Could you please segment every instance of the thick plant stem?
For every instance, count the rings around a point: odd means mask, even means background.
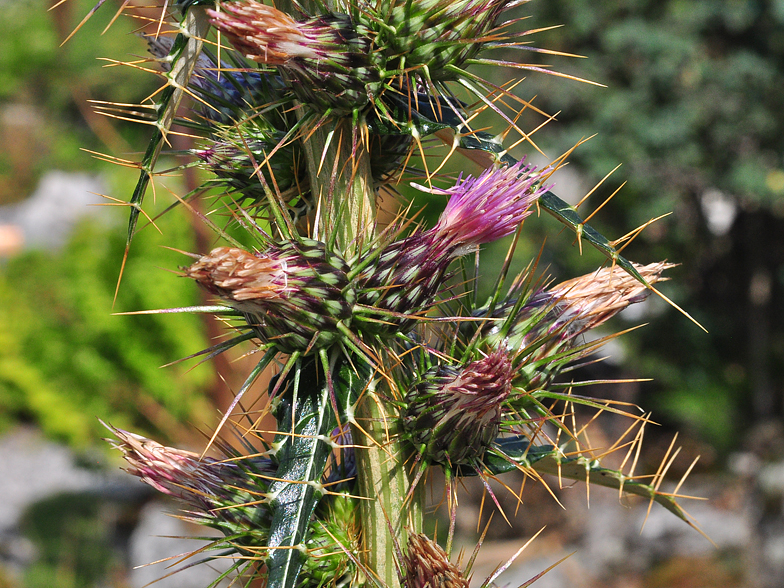
[[[407,530],[420,532],[422,524],[421,491],[409,498],[410,481],[404,466],[402,449],[393,428],[394,422],[385,404],[374,392],[373,377],[367,389],[355,391],[360,399],[355,410],[352,431],[358,475],[358,491],[362,499],[360,512],[362,544],[361,561],[367,571],[388,588],[398,588],[400,584],[395,557],[396,545],[405,546]],[[375,228],[375,195],[368,154],[363,145],[352,140],[358,135],[350,120],[324,122],[303,142],[313,196],[318,208],[317,238],[331,243],[350,260],[373,237]],[[390,526],[395,529],[395,538],[390,533]]]
[[[411,486],[411,481],[406,469],[407,460],[401,445],[397,440],[396,421],[392,419],[386,404],[373,392],[372,387],[363,394],[355,415],[355,425],[351,433],[358,446],[355,450],[359,491],[361,496],[369,499],[360,501],[363,564],[376,576],[375,580],[382,586],[389,588],[398,588],[400,584],[398,568],[395,562],[396,550],[405,548],[409,534],[422,532],[423,501],[424,497],[422,482],[407,499]]]
[[[375,222],[375,194],[368,153],[362,144],[352,145],[355,133],[350,120],[332,119],[321,124],[303,143],[312,191],[312,196],[317,208],[317,234],[313,237],[335,244],[347,260],[352,258],[362,245],[372,239]]]

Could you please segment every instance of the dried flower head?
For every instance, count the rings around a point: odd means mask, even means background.
[[[247,322],[264,342],[273,342],[283,351],[303,350],[315,342],[326,345],[337,337],[336,326],[338,322],[351,320],[353,305],[353,290],[348,288],[347,265],[336,253],[327,254],[323,243],[304,239],[271,246],[264,251],[254,254],[238,248],[221,247],[204,256],[184,271],[188,275],[210,292],[245,314]]]
[[[403,566],[405,574],[403,584],[404,588],[469,588],[469,578],[466,578],[458,567],[450,562],[445,551],[436,543],[422,534],[410,534],[408,541],[407,551],[403,560]]]
[[[512,317],[511,313],[518,300],[513,292],[508,300],[500,304],[488,318],[496,319],[481,327],[481,347],[492,349],[504,348],[515,356],[516,372],[515,385],[530,390],[544,385],[567,364],[595,350],[595,346],[580,347],[580,335],[604,322],[631,304],[644,300],[650,292],[645,286],[619,267],[602,269],[561,283],[547,290],[541,290],[531,295]],[[674,265],[664,262],[635,266],[640,275],[651,285],[663,280],[662,272]],[[467,322],[460,326],[464,335],[470,338],[477,327],[475,322]],[[476,312],[476,316],[487,316],[487,309]]]
[[[184,503],[189,517],[196,522],[221,530],[229,537],[242,533],[258,539],[260,545],[269,524],[269,510],[264,500],[268,479],[277,469],[269,459],[257,457],[246,457],[239,460],[230,459],[220,460],[200,456],[191,452],[165,446],[139,435],[109,427],[119,441],[112,441],[113,445],[122,452],[129,465],[127,471],[155,489]]]
[[[548,290],[547,294],[552,300],[556,300],[561,313],[561,322],[568,321],[572,327],[581,331],[598,326],[631,304],[643,301],[650,294],[650,290],[637,279],[621,268],[613,267],[599,269],[592,273],[563,282]],[[635,266],[640,275],[651,285],[667,279],[662,277],[662,273],[675,265],[664,262]]]
[[[349,16],[341,14],[326,14],[300,21],[277,9],[252,0],[220,3],[220,11],[208,11],[216,28],[225,33],[235,48],[249,59],[278,68],[288,85],[302,101],[326,109],[350,110],[365,106],[378,88],[373,89],[379,83],[378,71],[371,66],[372,52],[370,30],[354,23]]]

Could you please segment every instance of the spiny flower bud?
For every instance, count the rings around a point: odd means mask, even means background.
[[[481,334],[485,346],[491,348],[504,348],[517,355],[516,363],[523,362],[517,372],[516,384],[528,389],[542,386],[568,363],[591,351],[591,349],[561,356],[548,364],[544,359],[578,348],[580,335],[604,322],[631,304],[644,300],[650,292],[645,286],[621,268],[614,266],[563,282],[547,290],[542,290],[531,295],[513,318],[510,326],[504,327],[517,300],[511,299],[500,305],[492,314],[493,322],[484,327]],[[652,285],[664,279],[661,273],[674,265],[661,262],[634,266],[647,282]],[[476,316],[483,316],[481,310]],[[508,333],[502,338],[505,329]]]
[[[356,556],[359,551],[359,501],[356,497],[346,494],[330,494],[320,502],[310,527],[310,531],[305,546],[308,555],[299,578],[299,587],[357,586],[357,575]],[[335,492],[334,487],[330,487],[330,492]]]
[[[322,346],[330,344],[337,336],[337,322],[350,320],[354,299],[353,289],[348,288],[347,263],[334,252],[327,254],[324,244],[316,241],[304,239],[269,246],[264,252],[253,253],[237,248],[221,247],[204,256],[185,270],[186,275],[194,279],[207,290],[244,314],[248,323],[263,342],[274,342],[283,353],[304,350],[312,343]]]
[[[535,173],[535,168],[521,163],[488,170],[477,177],[460,178],[455,186],[447,190],[427,190],[449,196],[449,201],[436,226],[426,231],[421,231],[387,245],[376,261],[361,274],[358,281],[361,289],[358,300],[361,304],[404,314],[412,314],[431,304],[442,284],[446,270],[455,257],[473,250],[476,246],[496,240],[512,233],[530,213],[530,208],[546,189],[541,184],[541,174]],[[411,330],[414,321],[405,321],[394,329]]]
[[[201,458],[198,454],[162,445],[145,437],[110,427],[120,441],[112,441],[113,445],[122,452],[130,467],[127,471],[155,489],[180,501],[186,506],[188,515],[196,522],[221,530],[229,537],[244,532],[249,536],[257,538],[260,545],[269,524],[269,510],[263,503],[264,494],[267,490],[266,478],[275,474],[276,468],[269,459],[261,458],[251,458],[219,460],[208,458]]]
[[[290,142],[283,144],[284,133],[273,128],[262,120],[253,118],[240,124],[216,128],[213,139],[207,141],[206,147],[192,151],[203,163],[205,168],[217,176],[220,183],[257,203],[266,202],[265,190],[258,175],[259,170],[268,189],[280,193],[285,201],[299,194],[299,189],[307,180],[298,142]]]
[[[251,60],[278,67],[286,83],[297,95],[300,100],[324,109],[352,110],[367,105],[371,97],[380,91],[378,70],[370,63],[375,54],[371,49],[372,38],[369,30],[354,23],[348,15],[328,14],[302,21],[298,21],[277,9],[252,0],[221,3],[221,12],[208,10],[214,25],[227,35],[233,46]]]
[[[437,366],[427,371],[408,391],[403,401],[403,427],[410,439],[428,461],[455,466],[468,463],[482,455],[490,444],[498,435],[503,403],[510,393],[513,374],[512,362],[506,350],[499,350],[488,356],[458,369],[450,366]]]
[[[410,68],[426,66],[432,79],[443,79],[449,77],[449,72],[444,70],[447,65],[462,66],[467,59],[474,57],[488,40],[487,34],[496,27],[497,19],[504,10],[517,3],[512,0],[417,0],[413,1],[387,0],[377,12],[385,16],[385,27],[376,27],[383,39],[382,43],[388,46],[387,52],[391,55],[405,56],[405,65]]]
[[[469,581],[458,567],[449,561],[446,553],[439,545],[422,534],[410,534],[406,554],[403,559],[403,567],[405,575],[403,582],[404,588],[469,588]]]

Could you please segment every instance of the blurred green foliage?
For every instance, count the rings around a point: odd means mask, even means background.
[[[189,421],[199,426],[211,419],[210,406],[204,394],[213,374],[206,366],[189,371],[190,364],[160,367],[208,346],[201,317],[185,314],[138,316],[119,316],[113,313],[112,302],[125,242],[121,218],[119,223],[82,222],[63,251],[30,251],[9,260],[0,277],[0,413],[4,426],[19,418],[35,420],[48,433],[78,444],[89,443],[101,435],[97,417],[125,427],[157,430],[170,438],[176,430],[175,424]],[[171,213],[162,222],[162,235],[150,228],[142,232],[136,240],[125,271],[115,310],[144,310],[200,304],[200,297],[195,285],[161,268],[175,268],[186,258],[161,246],[171,245],[193,250],[192,228],[185,215]]]
[[[189,371],[193,363],[160,369],[164,365],[208,346],[201,317],[188,315],[118,316],[112,312],[196,305],[202,301],[195,285],[159,268],[173,269],[187,261],[182,255],[163,249],[162,245],[194,250],[193,220],[183,213],[168,214],[159,222],[163,235],[148,227],[135,239],[115,308],[112,303],[125,243],[125,211],[107,209],[78,225],[69,243],[61,250],[29,250],[8,260],[0,269],[0,429],[20,420],[36,422],[48,434],[80,446],[95,442],[103,433],[98,417],[116,425],[155,433],[160,439],[177,437],[186,421],[200,427],[214,416],[206,393],[215,376],[208,366]],[[52,3],[45,0],[23,0],[5,3],[0,14],[0,129],[9,148],[0,152],[0,204],[29,196],[43,173],[54,168],[100,172],[111,184],[109,195],[123,199],[132,192],[136,171],[110,166],[79,149],[88,149],[135,160],[129,149],[140,149],[149,138],[146,127],[96,116],[86,99],[138,103],[158,87],[156,77],[128,67],[103,67],[97,57],[128,61],[147,52],[143,41],[131,33],[136,24],[125,16],[115,21],[109,34],[100,34],[114,14],[112,2],[98,12],[63,48],[59,45],[95,3],[91,0],[71,0],[47,13]]]
[[[157,82],[154,77],[125,67],[107,67],[97,59],[129,60],[146,52],[144,42],[130,33],[136,28],[131,18],[120,18],[112,26],[111,33],[101,34],[113,15],[114,6],[110,3],[96,13],[68,43],[60,47],[63,40],[95,4],[95,0],[70,0],[50,11],[55,2],[48,0],[16,0],[2,3],[0,26],[3,32],[0,36],[0,137],[5,148],[0,151],[0,204],[21,200],[31,193],[42,173],[49,169],[99,169],[103,166],[79,149],[109,152],[115,155],[138,149],[149,133],[140,125],[125,124],[111,125],[104,117],[94,114],[88,100],[137,103],[155,90]]]

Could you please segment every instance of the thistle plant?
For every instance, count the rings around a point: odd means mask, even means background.
[[[639,266],[623,257],[617,247],[640,232],[612,242],[585,223],[578,212],[552,192],[556,171],[566,160],[566,154],[540,169],[512,156],[512,149],[537,148],[517,121],[532,105],[476,73],[476,65],[561,75],[549,69],[508,60],[514,51],[554,53],[528,44],[536,31],[522,31],[510,10],[528,3],[521,0],[329,0],[267,4],[252,0],[181,0],[165,5],[160,21],[147,24],[150,67],[165,83],[154,104],[130,109],[103,104],[104,113],[151,124],[154,135],[139,165],[140,179],[129,200],[128,255],[158,158],[175,122],[199,138],[182,167],[199,166],[209,178],[195,191],[178,198],[223,241],[210,251],[192,252],[180,275],[197,283],[214,302],[210,306],[144,311],[215,313],[231,327],[231,337],[199,353],[207,358],[249,342],[260,358],[205,447],[223,453],[218,459],[182,451],[110,427],[133,475],[182,502],[185,517],[223,532],[200,557],[234,557],[230,571],[249,584],[259,577],[271,588],[338,586],[418,587],[442,585],[468,586],[469,573],[450,561],[457,511],[457,488],[461,477],[479,476],[496,508],[501,506],[488,481],[515,471],[547,484],[543,474],[601,485],[656,502],[691,524],[676,495],[660,490],[671,456],[652,480],[634,475],[646,418],[635,414],[635,408],[573,393],[581,383],[563,375],[614,335],[585,336],[623,309],[653,293],[671,265],[661,261]],[[513,280],[507,280],[514,247],[539,209],[549,213],[608,258],[605,268],[549,286],[533,264]],[[572,416],[578,406],[631,418],[626,435],[600,453],[627,452],[621,471],[604,468]],[[405,207],[386,227],[377,222],[378,194],[398,196],[403,181],[446,202],[434,227],[418,224]],[[444,472],[449,525],[444,549],[423,533],[425,486],[433,470]],[[483,245],[511,235],[515,238],[487,301],[478,299],[478,252]],[[273,370],[266,409],[278,423],[273,436],[260,430],[261,415],[243,411],[241,399],[264,370]],[[493,135],[473,121],[481,114],[491,114],[500,126]],[[443,172],[445,159],[468,164],[457,179]],[[233,426],[243,439],[240,451],[222,440]],[[247,232],[254,248],[232,238],[238,229]],[[204,199],[213,210],[203,214],[193,200]]]

